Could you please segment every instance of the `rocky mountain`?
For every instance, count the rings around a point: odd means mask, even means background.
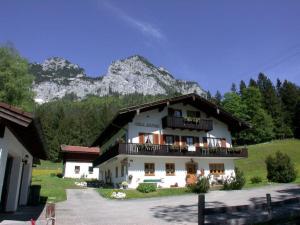
[[[134,93],[140,93],[146,95],[169,94],[177,92],[183,94],[195,92],[206,97],[206,92],[195,82],[175,79],[165,68],[155,66],[142,56],[135,55],[122,60],[118,60],[112,63],[109,67],[106,75],[97,77],[91,77],[86,74],[83,68],[76,64],[73,64],[65,59],[57,57],[50,58],[46,60],[41,64],[35,63],[31,64],[30,68],[35,77],[33,88],[36,93],[36,102],[42,103],[61,98],[67,95],[71,95],[76,98],[82,99],[89,95],[103,96],[116,93],[124,95]]]

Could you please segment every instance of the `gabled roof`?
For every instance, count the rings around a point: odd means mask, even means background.
[[[34,158],[42,159],[46,159],[46,149],[44,143],[42,131],[39,120],[33,116],[33,114],[21,110],[21,109],[17,108],[5,103],[0,103],[0,136],[3,136],[5,128],[6,126],[22,144]]]
[[[61,145],[61,151],[64,153],[71,153],[88,154],[94,154],[99,155],[100,151],[101,150],[97,147],[91,147],[77,146],[65,145]]]
[[[188,94],[175,97],[161,100],[139,105],[121,109],[108,125],[102,132],[94,142],[91,146],[101,146],[123,127],[125,125],[132,120],[137,113],[145,112],[151,110],[157,109],[161,110],[165,107],[171,106],[180,103],[189,104],[200,110],[204,111],[208,116],[211,116],[223,122],[228,125],[231,131],[240,131],[246,129],[250,127],[250,125],[229,113],[221,107],[198,95],[194,93],[190,93],[192,94]]]

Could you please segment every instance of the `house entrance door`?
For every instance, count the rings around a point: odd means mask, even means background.
[[[187,163],[186,166],[187,173],[186,182],[187,185],[191,184],[196,183],[197,179],[197,164],[195,163]]]

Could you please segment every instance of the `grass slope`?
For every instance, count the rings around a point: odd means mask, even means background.
[[[298,175],[296,181],[298,183],[300,183],[300,140],[294,139],[289,139],[285,140],[278,140],[266,143],[259,144],[253,145],[248,146],[249,157],[246,159],[235,160],[235,164],[244,172],[247,180],[246,187],[258,186],[255,184],[251,184],[250,178],[254,176],[259,176],[263,178],[263,183],[257,185],[268,184],[266,177],[267,175],[265,161],[266,157],[271,154],[274,155],[278,150],[289,155],[292,161],[295,165],[298,172]]]
[[[60,178],[55,175],[62,172],[62,163],[55,163],[48,161],[44,161],[42,160],[40,165],[37,165],[37,167],[33,168],[32,175],[32,184],[35,185],[41,185],[41,201],[45,201],[50,200],[56,202],[66,200],[66,194],[65,189],[75,188],[79,188],[73,183],[77,180],[74,179]]]

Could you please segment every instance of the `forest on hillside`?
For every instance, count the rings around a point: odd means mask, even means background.
[[[89,96],[83,100],[77,100],[71,95],[65,96],[64,98],[40,105],[36,105],[33,100],[34,94],[31,88],[34,78],[30,73],[28,60],[20,56],[16,50],[4,46],[0,50],[0,101],[20,107],[28,111],[32,111],[40,118],[48,151],[48,158],[53,161],[57,161],[61,160],[60,149],[60,144],[81,145],[90,145],[114,116],[120,108],[126,107],[173,96],[178,95],[178,93],[171,96],[161,95],[155,96],[136,94],[103,96],[105,97]],[[249,129],[239,133],[233,134],[234,143],[238,145],[251,144],[265,142],[274,139],[281,139],[293,137],[300,138],[300,87],[290,81],[278,79],[275,84],[264,74],[260,73],[257,78],[252,79],[248,82],[242,81],[238,84],[232,84],[231,89],[223,95],[218,91],[213,97],[208,91],[208,99],[253,126]]]

